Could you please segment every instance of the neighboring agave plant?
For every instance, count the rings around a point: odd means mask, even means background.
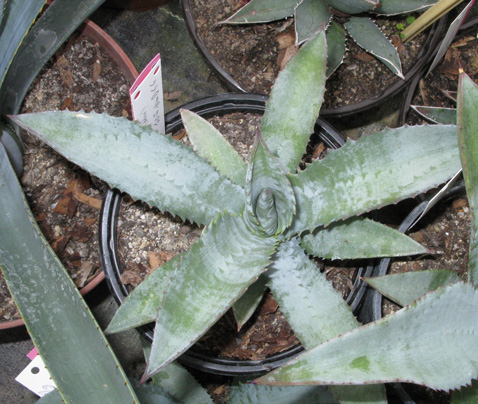
[[[250,161],[247,166],[209,123],[189,111],[183,111],[183,121],[197,152],[170,137],[126,119],[91,113],[63,111],[20,115],[11,118],[72,161],[108,183],[151,205],[205,227],[200,238],[191,248],[154,271],[135,289],[119,308],[107,331],[117,332],[151,322],[156,322],[152,346],[143,380],[157,373],[189,348],[262,276],[306,350],[359,326],[350,308],[308,256],[345,259],[421,254],[427,252],[424,248],[399,232],[358,215],[417,194],[447,181],[461,169],[455,125],[437,125],[391,129],[354,141],[297,171],[321,107],[326,77],[326,39],[323,30],[304,45],[278,77],[266,106]],[[383,385],[372,386],[330,387],[338,401],[360,396],[363,402],[386,402]]]
[[[385,64],[398,77],[403,78],[401,63],[397,50],[369,16],[363,15],[365,13],[373,13],[379,15],[388,15],[407,14],[425,9],[433,5],[438,0],[405,0],[401,1],[391,0],[350,0],[346,1],[338,0],[252,0],[223,22],[229,24],[245,24],[269,22],[295,16],[296,46],[308,40],[320,30],[327,26],[328,57],[329,63],[327,75],[331,75],[342,62],[346,51],[345,41],[346,37],[345,30],[357,44]],[[345,29],[334,20],[334,16],[338,11],[340,15],[349,15],[348,21],[344,25]]]

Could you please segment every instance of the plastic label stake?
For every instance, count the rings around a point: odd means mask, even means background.
[[[148,125],[163,134],[165,133],[164,112],[164,106],[162,82],[161,61],[159,53],[149,63],[141,73],[130,88],[130,95],[132,107],[133,118],[143,125]]]
[[[38,354],[35,347],[27,356],[32,360],[28,366],[15,378],[15,380],[40,397],[42,397],[48,393],[56,389],[56,385],[52,379],[42,359]]]

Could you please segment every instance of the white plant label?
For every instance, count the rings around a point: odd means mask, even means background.
[[[15,379],[15,380],[40,397],[42,397],[56,388],[56,385],[52,379],[42,359],[39,355],[36,355],[30,363]]]
[[[133,118],[143,125],[148,125],[163,134],[165,133],[164,112],[164,106],[162,82],[161,61],[160,54],[157,54],[149,63],[134,82],[130,89],[130,95],[132,107]]]

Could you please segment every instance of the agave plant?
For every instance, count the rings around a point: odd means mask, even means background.
[[[403,78],[402,68],[399,55],[395,47],[376,25],[373,19],[363,13],[370,13],[386,16],[401,14],[408,14],[425,9],[433,5],[438,0],[408,0],[402,1],[384,0],[350,0],[346,1],[326,0],[252,0],[223,22],[229,24],[240,24],[263,23],[283,19],[294,16],[296,39],[297,46],[308,40],[320,30],[327,26],[328,57],[329,63],[327,74],[331,75],[336,68],[342,63],[346,49],[345,42],[347,30],[349,35],[358,45],[381,61],[398,77]],[[348,16],[347,22],[342,26],[334,20],[334,15]]]
[[[302,170],[298,170],[322,102],[326,77],[326,41],[324,32],[320,32],[308,41],[280,74],[273,88],[262,119],[250,161],[245,163],[209,123],[189,111],[183,111],[183,120],[196,151],[166,135],[161,135],[150,128],[125,119],[90,113],[66,111],[19,115],[11,118],[18,124],[40,138],[70,160],[137,199],[205,227],[199,240],[186,252],[177,256],[153,272],[133,291],[120,307],[106,331],[117,332],[155,321],[154,337],[143,381],[159,372],[189,348],[262,276],[271,290],[301,343],[308,350],[331,338],[355,328],[359,325],[349,307],[307,255],[336,259],[346,259],[421,254],[427,252],[424,248],[399,232],[358,215],[379,207],[410,197],[445,182],[461,169],[454,125],[426,126],[391,129],[347,143],[343,148],[329,153],[325,159],[315,161]],[[333,387],[334,397],[346,401],[355,396],[371,402],[385,402],[383,385],[353,387]]]

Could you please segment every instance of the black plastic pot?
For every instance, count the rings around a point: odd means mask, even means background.
[[[117,190],[109,190],[104,197],[100,221],[100,248],[103,266],[108,285],[117,302],[121,303],[128,294],[126,287],[120,281],[122,270],[117,248],[117,224],[118,212],[122,196]],[[179,358],[180,363],[205,372],[222,375],[256,375],[266,372],[283,364],[303,350],[302,346],[296,346],[286,351],[275,355],[263,360],[230,360],[217,358],[194,352],[194,347]],[[189,103],[181,107],[195,112],[204,117],[216,116],[234,112],[252,112],[263,113],[267,97],[262,95],[242,94],[225,94],[211,97]],[[329,125],[320,118],[315,127],[315,131],[329,148],[340,148],[344,143],[344,139]],[[370,275],[374,267],[370,266],[366,268],[360,268],[356,277],[354,287],[348,298],[348,302],[354,311],[358,309],[365,292],[365,286],[360,277]],[[182,123],[179,108],[165,115],[166,130],[169,134],[182,128]],[[153,337],[153,325],[139,328],[140,332],[151,341]]]
[[[391,86],[378,95],[354,104],[332,109],[321,109],[320,116],[326,118],[335,118],[359,114],[382,105],[388,99],[397,94],[408,86],[412,79],[421,73],[424,66],[428,64],[435,54],[438,45],[445,30],[446,24],[446,16],[443,17],[431,27],[426,41],[422,47],[415,64],[405,75],[404,80],[398,80]],[[198,32],[191,10],[191,0],[181,0],[186,25],[195,45],[211,68],[216,71],[222,80],[232,91],[247,92],[233,77],[224,70],[211,53],[200,36]]]

